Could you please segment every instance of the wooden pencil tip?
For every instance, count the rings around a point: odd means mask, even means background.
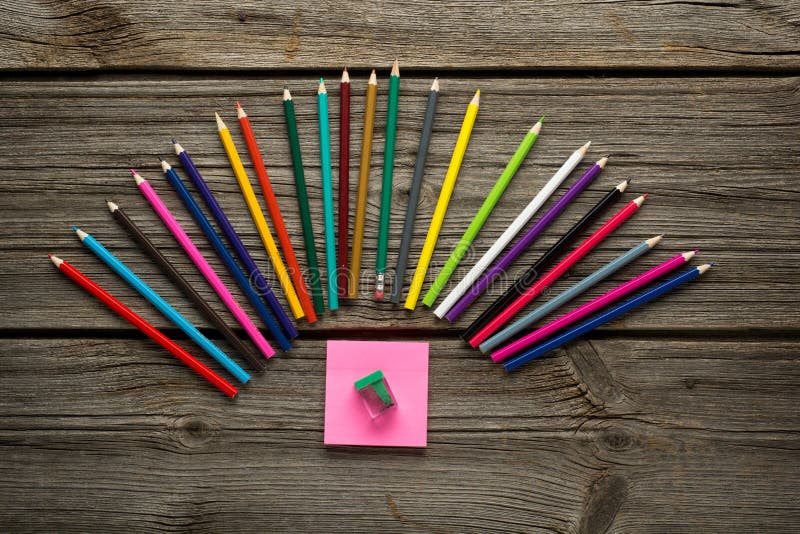
[[[350,83],[350,80],[348,72],[346,67],[345,67],[342,74],[341,83]]]
[[[176,154],[176,155],[180,155],[181,153],[185,151],[182,146],[178,143],[176,139],[172,139],[173,148]]]
[[[581,153],[585,155],[591,145],[591,141],[586,142],[581,148],[578,149]]]
[[[239,103],[237,101],[237,119],[241,119],[247,117],[246,113]]]
[[[52,254],[48,254],[48,256],[52,262],[56,267],[58,267],[65,261]]]
[[[113,213],[119,209],[119,206],[115,203],[107,199],[106,203],[109,210],[109,211]]]
[[[470,103],[472,105],[479,105],[480,99],[480,90],[477,90]]]
[[[714,265],[713,261],[712,263],[704,264],[697,267],[698,271],[702,274],[704,273]]]
[[[538,135],[540,133],[542,126],[543,123],[540,121],[533,125],[529,131],[530,133]]]
[[[88,233],[85,232],[75,226],[71,227],[75,232],[81,241],[83,241],[87,236],[88,238]]]
[[[630,178],[622,182],[616,186],[616,190],[617,189],[621,192],[625,192],[630,182]]]
[[[600,159],[596,164],[602,168],[604,168],[608,161],[608,157],[604,157]]]
[[[684,260],[688,262],[691,259],[699,252],[696,248],[695,250],[682,253]]]
[[[283,101],[292,100],[292,97],[289,89],[287,88],[289,87],[284,87],[283,90]]]
[[[648,197],[648,194],[645,194],[638,197],[631,202],[633,202],[638,206],[640,207]]]
[[[135,170],[131,169],[131,171],[137,185],[139,185],[145,181]]]
[[[663,234],[652,237],[645,242],[649,245],[647,246],[652,249],[654,247],[663,239]]]
[[[439,92],[440,88],[439,81],[438,77],[435,77],[431,87],[431,91]]]
[[[374,68],[371,72],[368,83],[372,85],[377,85],[377,78],[375,69]]]
[[[169,163],[164,160],[163,158],[159,158],[163,172],[167,172],[168,171],[172,168]]]
[[[216,122],[218,127],[218,130],[221,130],[226,129],[226,126],[219,114],[220,113],[214,112]]]
[[[398,76],[400,75],[399,68],[399,63],[398,59],[395,59],[391,71],[391,76]]]
[[[325,87],[324,79],[320,77],[320,80],[318,88],[318,94],[327,94],[326,85]]]

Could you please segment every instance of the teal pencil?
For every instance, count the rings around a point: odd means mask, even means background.
[[[331,153],[329,129],[329,116],[328,97],[324,81],[321,77],[318,90],[319,125],[320,135],[320,150],[323,198],[323,211],[325,235],[326,263],[327,270],[326,275],[327,281],[329,310],[338,310],[338,293],[336,247],[334,219]]]
[[[73,230],[75,231],[82,243],[144,297],[210,355],[214,358],[242,383],[246,383],[250,378],[249,374],[205,336],[182,315],[123,263],[91,235],[73,226]]]
[[[397,118],[400,83],[399,64],[396,59],[391,71],[388,98],[383,173],[381,197],[378,244],[376,255],[376,280],[375,297],[380,300],[384,298],[385,275],[387,259],[389,230],[391,207],[392,189]]]

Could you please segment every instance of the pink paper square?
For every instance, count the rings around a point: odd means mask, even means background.
[[[325,445],[347,445],[423,447],[427,446],[428,356],[428,342],[385,342],[328,340],[327,347],[324,441]],[[396,406],[374,420],[368,414],[354,385],[355,381],[378,369],[382,370],[396,400]]]

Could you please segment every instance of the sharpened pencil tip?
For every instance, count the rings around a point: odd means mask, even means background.
[[[77,232],[78,231],[78,227],[74,225],[71,227],[73,231]]]
[[[82,242],[88,235],[88,233],[82,230],[75,226],[73,226],[73,230]]]
[[[287,88],[289,87],[284,87],[283,90],[283,101],[292,100],[292,97],[289,89]]]
[[[115,203],[109,200],[106,201],[109,211],[113,213],[119,209],[119,206]]]
[[[178,143],[177,139],[173,137],[172,139],[171,137],[171,144],[175,145],[179,144]]]
[[[165,171],[165,173],[171,169],[172,168],[171,165],[162,158],[160,158],[161,166],[164,173]]]
[[[242,107],[239,101],[236,101],[236,104],[237,108],[241,108]]]
[[[56,267],[58,267],[65,261],[52,254],[48,254],[48,256],[52,262]]]
[[[400,75],[399,70],[399,60],[395,58],[391,71],[391,76],[398,76]]]
[[[591,141],[586,142],[581,148],[577,149],[585,155],[591,145]]]
[[[543,123],[545,119],[545,115],[543,115],[539,120],[538,122],[541,123]]]
[[[177,156],[178,155],[179,155],[185,151],[182,146],[178,143],[176,139],[173,138],[173,148]]]
[[[220,113],[214,112],[216,122],[218,127],[218,130],[221,130],[226,129],[226,126],[219,114]]]
[[[714,265],[714,261],[710,263],[701,265],[697,267],[698,271],[702,274],[704,273]]]
[[[318,94],[327,94],[326,85],[325,87],[324,79],[320,77],[320,82],[318,88]]]
[[[647,198],[648,194],[645,194],[640,196],[633,200],[631,201],[634,203],[639,207],[641,207],[641,206]]]
[[[681,254],[683,255],[684,260],[688,262],[691,259],[697,254],[698,250],[692,250],[694,251],[689,251]]]
[[[241,120],[242,119],[247,117],[247,114],[238,101],[237,102],[237,119]]]
[[[133,168],[129,168],[130,172],[134,177],[137,173]]]
[[[131,169],[132,173],[133,176],[137,185],[137,186],[144,182],[145,181],[135,170]]]
[[[375,69],[374,68],[371,72],[369,79],[368,84],[375,85],[377,85],[377,78]]]
[[[529,131],[530,133],[538,135],[540,132],[542,128],[543,123],[540,121],[534,124]]]
[[[160,156],[158,156],[158,160],[161,162],[165,161],[164,160],[164,158]]]
[[[608,157],[604,157],[600,159],[596,164],[602,168],[604,168],[608,161]]]
[[[342,84],[346,83],[350,83],[350,79],[349,74],[346,67],[344,67],[342,75],[341,82]]]
[[[622,193],[624,193],[628,186],[630,182],[630,180],[629,179],[622,182],[616,186],[616,190],[617,189]]]
[[[652,249],[654,247],[662,240],[664,234],[660,234],[645,241],[648,245],[648,247]]]
[[[470,105],[479,105],[480,101],[480,90],[478,89],[475,93],[470,103]]]
[[[439,92],[440,88],[439,80],[437,76],[433,81],[431,87],[431,91]]]

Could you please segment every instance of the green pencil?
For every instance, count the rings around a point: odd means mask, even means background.
[[[391,71],[388,98],[383,173],[377,254],[376,255],[376,283],[375,296],[378,300],[383,299],[387,256],[390,218],[394,161],[394,154],[400,83],[399,64],[396,59]]]
[[[311,216],[309,208],[307,191],[305,179],[294,106],[289,89],[284,87],[284,98],[283,102],[296,184],[298,205],[301,217],[301,221],[311,284],[313,305],[317,314],[322,314],[325,310],[321,281],[316,250]]]
[[[426,306],[431,306],[434,302],[474,240],[517,171],[538,137],[544,118],[543,116],[527,133],[509,162],[501,174],[453,251],[442,269],[424,297],[423,302]]]

